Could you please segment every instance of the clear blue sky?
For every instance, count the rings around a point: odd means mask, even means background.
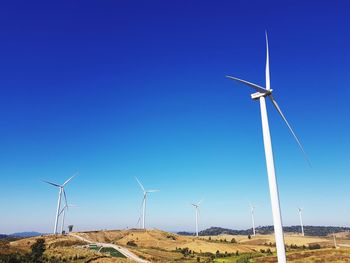
[[[58,190],[41,182],[42,179],[61,183],[77,170],[81,173],[67,187],[68,201],[79,206],[68,211],[67,223],[75,225],[78,230],[135,227],[139,214],[142,194],[134,178],[136,175],[148,187],[162,190],[149,196],[147,226],[173,231],[194,229],[194,211],[189,203],[205,198],[201,208],[200,229],[215,226],[234,228],[250,228],[249,200],[257,205],[256,218],[257,225],[272,224],[272,220],[261,130],[259,104],[250,99],[251,90],[224,78],[227,73],[264,85],[265,49],[264,29],[269,31],[271,70],[271,84],[279,104],[301,140],[312,162],[312,169],[308,166],[284,123],[272,107],[268,107],[284,223],[288,225],[298,224],[297,206],[303,206],[305,225],[350,225],[349,199],[350,103],[350,22],[348,1],[282,1],[175,1],[8,1],[0,6],[0,217],[0,233],[30,230],[52,232]]]

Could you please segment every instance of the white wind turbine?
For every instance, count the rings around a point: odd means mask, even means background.
[[[145,190],[144,186],[142,184],[138,179],[139,178],[135,177],[136,180],[140,186],[143,192],[143,196],[142,207],[143,205],[142,214],[142,229],[145,229],[145,220],[146,208],[147,194],[150,193],[157,192],[160,190]]]
[[[302,208],[298,208],[299,217],[300,221],[301,229],[302,236],[304,236],[304,230],[302,216]]]
[[[199,208],[202,201],[202,200],[197,203],[198,204],[193,204],[192,202],[192,205],[195,209],[195,223],[196,231],[196,235],[198,238],[198,226],[199,212]]]
[[[46,181],[42,181],[44,182],[59,188],[58,200],[56,214],[54,227],[54,231],[53,234],[57,234],[58,222],[61,211],[62,212],[60,208],[61,207],[61,203],[62,193],[63,193],[66,199],[66,194],[64,188],[71,179],[76,176],[76,174],[74,175],[68,179],[61,185]]]
[[[266,32],[266,68],[265,72],[266,82],[266,89],[256,84],[231,76],[225,76],[228,78],[244,84],[257,91],[251,95],[252,100],[260,100],[260,106],[262,122],[263,138],[265,153],[267,170],[269,185],[272,210],[277,252],[278,262],[281,263],[285,263],[286,261],[285,249],[283,232],[278,189],[275,173],[274,161],[269,127],[265,97],[268,97],[282,118],[285,122],[306,158],[308,160],[304,150],[300,142],[272,95],[272,90],[270,87],[269,53],[268,44],[268,38]]]
[[[250,205],[251,216],[252,222],[253,236],[257,235],[256,234],[255,227],[255,221],[254,214],[255,206],[251,204]]]

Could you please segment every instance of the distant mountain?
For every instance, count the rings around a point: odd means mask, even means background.
[[[42,233],[31,231],[33,232],[20,232],[11,234],[8,236],[15,237],[23,237],[21,238],[29,237],[33,237],[42,235]]]
[[[323,226],[304,226],[305,235],[312,236],[326,236],[330,234],[335,233],[350,231],[350,227],[345,227]],[[237,230],[218,227],[211,227],[207,229],[200,231],[199,234],[201,236],[205,236],[212,235],[212,236],[224,234],[239,235],[247,235],[252,234],[252,228],[245,230]],[[261,234],[272,234],[274,231],[273,226],[264,226],[256,228],[256,233]],[[298,233],[301,231],[299,226],[288,226],[283,228],[284,232]],[[190,232],[178,232],[179,235],[194,235],[194,233]]]
[[[230,234],[231,235],[247,235],[252,234],[252,229],[244,230],[236,230],[224,228],[218,227],[211,227],[211,228],[204,230],[200,231],[199,234],[199,235],[203,236],[210,235]],[[257,232],[259,233],[258,230]]]
[[[312,236],[326,236],[334,233],[345,232],[350,231],[350,227],[344,227],[324,226],[304,226],[304,229],[305,235]],[[263,226],[265,227],[260,227],[256,229],[257,233],[264,234],[269,234],[274,232],[273,227],[274,226]],[[302,231],[301,230],[300,226],[286,226],[288,227],[283,227],[284,232],[296,233],[300,233]]]
[[[177,232],[178,235],[189,236],[194,236],[194,234],[196,233],[192,232],[180,231],[182,232]]]
[[[8,236],[4,234],[0,234],[0,239],[7,238]]]

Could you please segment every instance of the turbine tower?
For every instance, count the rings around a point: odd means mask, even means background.
[[[60,208],[61,208],[61,204],[62,194],[63,193],[66,198],[65,190],[64,192],[64,188],[68,183],[68,182],[76,176],[76,174],[74,175],[68,179],[61,185],[47,181],[42,181],[44,182],[54,186],[58,188],[59,188],[59,192],[58,197],[57,207],[55,221],[53,234],[57,234],[58,222],[61,211],[62,212]]]
[[[199,212],[199,208],[202,201],[202,200],[200,201],[196,204],[192,204],[192,205],[195,209],[195,221],[196,233],[196,237],[198,237],[198,224]]]
[[[64,197],[65,201],[65,204],[61,211],[60,211],[59,215],[61,215],[63,213],[62,217],[61,226],[61,234],[63,234],[64,226],[65,219],[66,209],[68,209],[68,204],[66,194],[63,188]]]
[[[155,192],[157,192],[160,190],[145,190],[145,189],[141,182],[139,181],[137,177],[135,177],[136,180],[140,186],[142,191],[143,191],[142,210],[142,229],[145,229],[145,220],[146,208],[147,194]]]
[[[304,236],[304,230],[302,216],[302,208],[298,208],[299,218],[300,219],[301,231],[302,236]]]
[[[254,207],[251,203],[250,206],[250,207],[252,222],[253,236],[254,236],[256,235],[255,226],[254,212],[255,206]]]
[[[65,192],[66,191],[63,191],[65,200],[65,205],[62,209],[60,213],[60,216],[62,213],[61,229],[61,234],[63,234],[64,226],[65,224],[65,220],[66,212],[68,212],[69,207],[74,207],[77,205],[69,204],[68,205],[67,198]]]
[[[269,53],[267,32],[266,34],[266,68],[265,72],[266,84],[266,89],[260,86],[250,82],[231,76],[225,76],[228,78],[234,80],[252,88],[257,91],[250,96],[254,100],[259,100],[260,102],[261,117],[262,121],[263,138],[265,153],[267,170],[272,210],[276,244],[278,261],[280,263],[285,263],[286,261],[285,249],[283,232],[278,189],[275,171],[272,147],[266,105],[265,97],[268,97],[288,127],[303,153],[308,162],[306,154],[300,142],[272,95],[272,90],[270,87]]]

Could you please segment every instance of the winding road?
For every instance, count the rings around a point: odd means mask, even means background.
[[[139,258],[139,257],[131,252],[127,249],[118,245],[116,245],[108,243],[104,243],[94,242],[78,235],[78,234],[73,233],[69,233],[69,235],[81,240],[90,244],[96,244],[97,246],[114,248],[114,249],[118,251],[126,257],[134,261],[142,263],[150,263],[149,261]]]

